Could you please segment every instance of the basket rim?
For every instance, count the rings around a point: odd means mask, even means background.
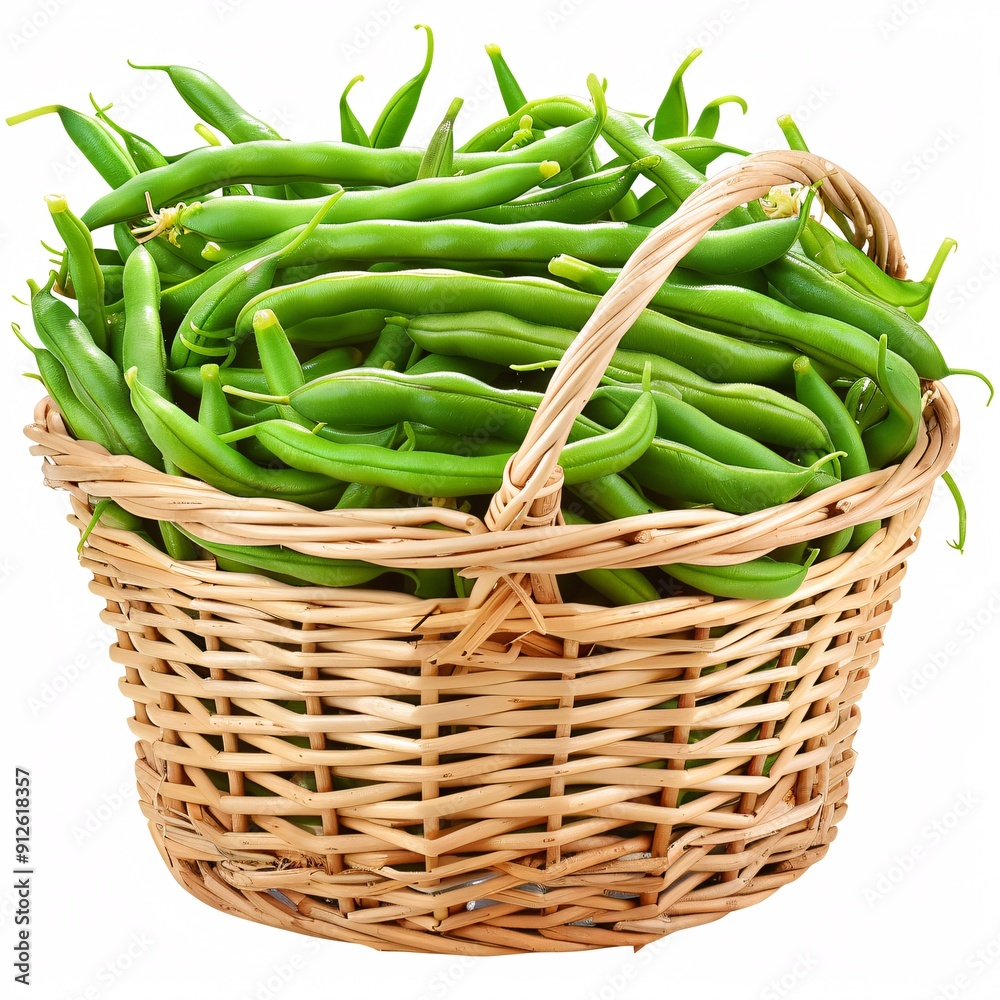
[[[586,525],[547,524],[516,529],[490,529],[480,518],[447,508],[425,507],[319,511],[288,501],[233,496],[196,479],[166,474],[133,457],[113,454],[94,442],[72,438],[55,403],[46,396],[36,406],[33,423],[24,428],[33,454],[42,456],[45,485],[69,491],[87,509],[91,499],[111,499],[136,516],[176,522],[209,541],[247,545],[281,545],[302,553],[368,561],[391,568],[454,568],[470,570],[470,575],[575,572],[593,565],[609,568],[657,566],[670,561],[717,566],[747,561],[783,545],[800,542],[873,519],[889,517],[919,502],[952,461],[959,439],[959,415],[953,399],[943,384],[930,384],[917,444],[899,464],[831,486],[808,497],[743,515],[706,508],[675,510]],[[184,565],[164,557],[169,565]]]

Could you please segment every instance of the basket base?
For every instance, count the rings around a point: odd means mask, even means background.
[[[633,909],[636,893],[624,893],[620,921],[605,913],[598,919],[567,920],[574,907],[583,912],[586,893],[613,898],[618,894],[603,882],[608,866],[568,878],[538,867],[545,856],[521,858],[522,870],[532,871],[532,890],[549,881],[535,908],[526,910],[523,891],[517,906],[493,903],[498,922],[490,923],[490,907],[469,909],[467,904],[446,906],[432,915],[400,915],[384,880],[361,869],[342,871],[342,879],[359,885],[352,895],[330,896],[330,887],[308,886],[310,875],[280,859],[217,850],[197,827],[210,819],[188,803],[186,816],[178,813],[161,796],[151,744],[138,743],[137,775],[142,807],[158,850],[178,883],[196,898],[219,911],[265,925],[328,940],[359,944],[381,951],[479,956],[582,951],[624,946],[637,950],[677,931],[705,924],[760,902],[785,885],[795,881],[826,854],[846,809],[848,778],[856,756],[850,745],[860,712],[852,706],[850,732],[828,770],[828,780],[799,803],[794,787],[738,841],[706,828],[700,839],[688,829],[663,858],[636,858],[630,866],[650,885],[648,905]],[[480,868],[477,878],[510,879],[511,863]],[[571,901],[543,906],[551,894]],[[521,910],[520,919],[502,919],[512,909]],[[311,878],[324,874],[314,867]]]

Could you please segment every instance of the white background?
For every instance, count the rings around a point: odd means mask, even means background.
[[[633,954],[625,948],[570,955],[468,960],[378,953],[359,946],[314,941],[219,914],[179,889],[160,860],[135,802],[132,742],[96,599],[77,565],[65,498],[45,489],[20,428],[29,421],[40,387],[19,374],[31,366],[24,350],[7,336],[0,374],[6,498],[0,538],[0,586],[4,615],[4,720],[0,844],[13,848],[13,768],[28,767],[33,776],[33,993],[54,998],[313,998],[351,990],[352,995],[495,999],[508,996],[762,998],[995,998],[1000,992],[995,736],[1000,598],[995,496],[996,418],[980,383],[956,376],[948,381],[963,416],[963,438],[953,470],[968,500],[968,550],[960,556],[945,544],[955,535],[955,509],[943,489],[936,495],[863,706],[848,814],[826,859],[762,904]],[[504,113],[482,45],[499,42],[529,97],[583,90],[587,72],[607,77],[612,106],[653,113],[678,61],[696,44],[706,49],[685,78],[693,106],[730,92],[749,100],[747,116],[725,107],[720,137],[753,150],[782,144],[774,119],[791,111],[813,149],[843,165],[889,202],[915,277],[921,275],[942,237],[955,237],[960,248],[947,264],[928,320],[952,364],[1000,373],[996,192],[998,63],[996,7],[961,0],[845,0],[835,5],[772,0],[687,0],[683,4],[597,0],[507,0],[490,4],[373,0],[329,4],[248,0],[146,4],[73,0],[15,0],[0,15],[2,116],[51,102],[86,109],[90,91],[127,125],[173,152],[199,144],[190,114],[161,74],[130,70],[125,60],[198,65],[289,138],[337,138],[339,92],[355,73],[368,77],[351,94],[356,113],[369,125],[390,93],[423,61],[423,21],[436,30],[437,58],[409,139],[422,144],[453,96],[466,96],[458,140]],[[49,116],[0,131],[0,278],[8,315],[30,327],[24,308],[9,299],[48,270],[38,239],[55,239],[41,196],[62,191],[79,213],[104,189]],[[12,981],[13,896],[6,875],[0,882],[0,979]]]

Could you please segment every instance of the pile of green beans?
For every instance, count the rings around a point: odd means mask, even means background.
[[[110,189],[78,215],[65,195],[48,195],[54,271],[27,284],[38,346],[12,324],[72,433],[173,475],[193,477],[236,496],[279,498],[319,509],[424,507],[461,509],[481,517],[529,426],[555,367],[631,254],[701,184],[714,161],[747,153],[716,138],[729,104],[748,110],[738,96],[719,97],[692,114],[684,87],[685,59],[647,117],[614,109],[596,77],[587,78],[588,99],[560,94],[528,99],[496,45],[487,46],[505,114],[463,142],[456,139],[463,100],[455,97],[429,136],[414,135],[413,122],[433,60],[433,33],[424,25],[427,46],[422,68],[394,92],[373,124],[365,125],[350,107],[351,79],[339,100],[340,138],[292,141],[252,114],[206,73],[181,66],[136,67],[165,71],[207,144],[175,154],[116,124],[114,108],[94,102],[94,115],[53,104],[7,118],[10,125],[52,113]],[[599,388],[576,420],[560,460],[565,478],[562,520],[571,526],[699,505],[742,514],[785,503],[899,461],[915,444],[926,384],[956,373],[920,322],[953,241],[946,240],[922,281],[895,279],[809,212],[813,192],[778,191],[728,216],[690,250],[621,342]],[[743,564],[590,571],[558,578],[564,599],[621,606],[696,591],[722,598],[767,600],[793,595],[813,562],[864,546],[882,526],[874,520]],[[275,546],[223,546],[166,522],[142,521],[102,500],[93,517],[130,528],[177,559],[215,558],[219,566],[295,583],[392,588],[430,599],[468,596],[470,583],[451,569],[406,571],[297,553]],[[781,128],[793,148],[805,148],[794,122],[784,117]]]

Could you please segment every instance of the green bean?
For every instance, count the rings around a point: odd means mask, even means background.
[[[54,287],[68,295],[72,295],[72,282],[69,275],[69,255],[64,248],[59,250],[40,240],[42,247],[54,255],[49,262],[58,268]]]
[[[815,493],[837,481],[821,469],[834,455],[825,455],[811,466],[784,471],[733,466],[719,461],[692,447],[657,437],[643,456],[631,465],[629,472],[638,483],[650,489],[661,491],[683,502],[711,505],[733,513],[744,514],[785,503],[801,495]]]
[[[518,131],[540,131],[544,136],[546,129],[567,127],[567,119],[572,118],[571,124],[578,124],[587,117],[587,105],[576,98],[565,96],[558,96],[542,100],[526,102],[523,106],[505,117],[488,125],[457,148],[457,155],[483,154],[495,152]],[[549,112],[549,121],[543,122],[534,120],[537,107]],[[603,89],[594,77],[592,82],[588,77],[588,84],[594,97],[594,86],[601,91],[601,96],[605,101]]]
[[[643,316],[623,337],[611,365],[641,375],[641,366],[635,364],[637,354],[649,355],[654,365],[654,378],[663,381],[678,380],[687,384],[701,384],[704,380],[757,383],[763,385],[781,385],[790,380],[794,352],[761,344],[745,344],[729,336],[715,334],[672,321],[662,324]],[[415,316],[409,322],[411,337],[428,350],[438,349],[443,353],[459,353],[462,338],[497,338],[497,345],[486,360],[499,360],[500,343],[523,338],[524,349],[513,348],[516,364],[543,362],[561,356],[576,336],[575,330],[532,323],[492,311]]]
[[[620,146],[621,151],[614,157],[603,164],[603,169],[651,156],[661,157],[666,153],[678,158],[685,164],[687,170],[695,170],[703,174],[714,161],[726,153],[741,156],[749,156],[749,151],[716,140],[694,135],[666,139],[656,142],[641,144],[649,148],[639,157],[635,158],[629,155],[627,146]],[[656,168],[660,167],[660,162],[650,162],[646,176],[652,179]],[[665,194],[660,187],[655,188],[665,198]],[[655,200],[651,196],[649,201]]]
[[[618,154],[634,160],[653,154],[661,156],[659,162],[647,169],[647,176],[657,184],[674,204],[678,205],[704,182],[705,163],[692,155],[699,150],[706,150],[713,159],[720,152],[732,152],[744,156],[747,152],[731,147],[721,147],[712,140],[692,138],[671,149],[670,142],[657,142],[630,116],[617,112],[609,112],[604,134],[609,144]],[[722,229],[752,221],[744,208],[736,208],[719,223]]]
[[[235,144],[242,144],[257,140],[278,140],[282,138],[272,127],[247,111],[231,95],[206,73],[189,67],[174,65],[141,66],[129,62],[136,69],[153,69],[165,71],[177,92],[191,110]],[[281,197],[284,190],[282,185],[257,188],[256,193],[272,197]]]
[[[799,471],[795,465],[756,439],[742,432],[719,423],[683,399],[678,390],[678,395],[668,392],[654,393],[658,419],[657,436],[699,449],[712,458],[730,465],[751,467],[781,472]],[[641,389],[637,386],[602,386],[594,392],[585,412],[604,425],[618,421],[634,402],[637,394]],[[804,400],[799,401],[808,406]]]
[[[855,421],[838,395],[818,374],[809,357],[803,356],[794,362],[796,394],[800,401],[818,415],[827,427],[835,448],[842,453],[840,462],[842,477],[848,479],[869,473],[870,468],[861,433]],[[880,528],[882,522],[876,519],[859,525],[849,530],[846,536],[838,540],[846,547],[857,548]],[[836,546],[828,545],[823,550],[824,558],[836,553]]]
[[[684,136],[688,134],[688,107],[683,80],[684,73],[690,65],[702,52],[702,48],[695,48],[682,62],[675,72],[653,120],[652,135],[655,140],[672,137]]]
[[[246,328],[248,310],[265,306],[273,308],[287,330],[312,317],[333,316],[363,304],[380,303],[385,310],[410,309],[418,302],[423,309],[507,313],[503,322],[518,333],[501,338],[493,325],[485,336],[466,336],[461,322],[438,317],[439,331],[422,330],[418,335],[410,328],[411,337],[429,352],[455,355],[501,365],[528,364],[557,360],[568,345],[565,330],[551,331],[539,325],[551,317],[557,322],[571,322],[582,327],[599,299],[543,279],[492,279],[473,275],[418,271],[387,274],[358,273],[330,275],[263,293],[249,303],[237,321],[237,338]],[[827,447],[826,431],[816,417],[779,392],[770,389],[713,383],[680,366],[661,359],[654,367],[654,377],[686,387],[690,400],[722,423],[739,428],[753,426],[752,433],[771,443],[794,447]],[[613,377],[637,381],[648,358],[635,352],[616,353],[621,374]],[[721,342],[701,341],[702,359],[712,366],[720,363],[714,352]],[[629,331],[642,331],[653,314],[644,312]],[[538,322],[528,324],[518,316],[533,316]]]
[[[77,304],[78,316],[90,332],[95,344],[102,350],[108,350],[108,336],[104,304],[105,291],[103,274],[95,254],[92,240],[89,232],[79,219],[69,209],[66,199],[62,196],[48,195],[45,200],[55,226],[65,245],[68,259],[68,270]]]
[[[348,94],[357,83],[364,81],[364,76],[359,74],[352,78],[346,86],[340,99],[341,142],[371,148],[371,142],[367,132],[358,120],[348,103]]]
[[[777,122],[791,149],[808,152],[808,147],[799,129],[790,115],[786,114],[778,117]],[[849,239],[853,239],[854,235],[852,225],[843,211],[833,206],[825,206],[826,213]],[[753,202],[747,205],[748,212],[755,213],[760,210],[760,202]]]
[[[916,281],[891,277],[860,249],[832,232],[816,220],[810,220],[801,236],[802,247],[808,257],[820,263],[850,287],[878,298],[892,306],[902,306],[913,319],[919,322],[926,314],[929,300],[947,257],[957,246],[957,242],[947,237],[939,247],[923,279]]]
[[[379,447],[391,449],[397,449],[405,438],[404,428],[399,424],[385,426],[372,430],[363,431],[349,430],[327,424],[313,428],[317,436],[326,440],[345,445],[373,445]]]
[[[574,576],[606,599],[611,606],[622,606],[659,600],[660,596],[656,589],[649,580],[641,571],[629,568],[612,570],[600,568],[577,571]],[[563,508],[562,517],[566,524],[586,524],[591,523],[581,516]]]
[[[261,243],[255,243],[245,249],[228,256],[201,272],[193,271],[182,283],[164,290],[161,301],[161,308],[165,324],[176,326],[201,295],[228,275],[243,268],[269,253],[285,248],[289,237],[283,233]],[[155,257],[158,240],[153,240],[146,244]],[[127,228],[124,224],[117,224],[114,228],[117,240],[120,227]],[[161,272],[166,269],[157,257]]]
[[[440,372],[466,375],[495,386],[497,382],[497,377],[502,369],[498,366],[475,360],[441,355],[431,353],[426,355],[406,368],[405,372],[409,375],[423,375]]]
[[[658,187],[654,185],[638,198],[638,209],[642,213],[647,211],[666,202],[666,197],[663,191]],[[621,157],[616,157],[611,163],[624,159]]]
[[[302,366],[293,348],[273,311],[269,309],[261,309],[253,316],[253,325],[256,344],[269,392],[279,395],[289,393],[303,385],[306,381]]]
[[[589,482],[570,486],[569,492],[583,502],[603,520],[610,521],[657,512],[661,512],[665,509],[652,501],[628,478],[620,474],[612,474]],[[579,511],[579,505],[574,505],[574,510]]]
[[[876,382],[868,377],[854,381],[845,398],[845,406],[857,425],[862,434],[885,417],[888,411],[888,404],[884,394],[880,391]]]
[[[99,120],[62,105],[50,105],[33,109],[6,119],[7,125],[14,125],[32,118],[51,113],[57,114],[67,134],[77,148],[111,188],[119,188],[137,174],[137,169],[127,154]]]
[[[819,551],[812,548],[803,564],[781,561],[765,556],[740,564],[729,566],[701,566],[690,564],[672,564],[665,568],[680,582],[706,593],[729,598],[761,601],[785,598],[795,593],[802,585],[810,567],[817,557]]]
[[[342,346],[347,345],[362,344],[378,336],[385,326],[386,309],[369,308],[367,309],[353,309],[337,316],[321,316],[308,318],[291,325],[286,325],[286,334],[292,343]]]
[[[112,530],[127,531],[151,545],[167,552],[173,559],[181,561],[199,559],[201,554],[197,546],[169,522],[156,522],[135,516],[107,498],[98,500],[90,496],[89,501],[93,508],[93,514],[78,543],[77,551],[82,552],[89,536],[99,522]]]
[[[629,222],[633,221],[639,214],[638,205],[638,199],[633,190],[627,189],[623,194],[620,200],[608,210],[608,216],[612,221]],[[641,164],[643,161],[636,161]]]
[[[207,147],[165,167],[141,175],[141,183],[129,183],[92,204],[83,217],[90,229],[141,216],[146,209],[145,195],[148,190],[153,204],[170,205],[206,194],[227,184],[284,178],[294,181],[335,181],[346,186],[370,185],[391,186],[416,180],[424,151],[407,148],[385,152],[331,141],[305,144],[283,141],[260,141],[237,146]],[[564,165],[578,156],[580,148],[595,130],[592,120],[585,120],[581,131],[565,130],[522,149],[496,154],[455,154],[454,169],[464,174],[496,166],[520,163],[538,163],[548,160]]]
[[[343,429],[330,424],[313,426],[313,433],[325,439],[348,445],[365,444],[388,448],[397,448],[404,436],[402,426],[398,424],[366,430]],[[233,387],[228,385],[227,397],[235,431],[244,430],[264,421],[284,419],[279,404],[259,402],[256,397],[244,398],[233,394]],[[268,457],[258,463],[264,465],[274,462],[274,456],[260,445],[250,431],[245,435],[234,435],[234,443],[248,454],[251,448],[256,455],[266,453]],[[228,381],[223,375],[223,389],[227,387]],[[224,373],[230,369],[221,369]]]
[[[343,495],[337,505],[337,509],[388,508],[399,505],[402,500],[402,494],[397,490],[381,486],[374,486],[356,483],[351,483],[347,487]],[[398,450],[403,451],[413,450],[416,446],[416,442],[413,436],[408,435],[400,444]],[[450,570],[440,571],[448,575],[450,584]]]
[[[483,208],[468,211],[440,213],[439,215],[490,223],[513,224],[538,220],[553,222],[581,224],[598,220],[612,211],[628,193],[636,177],[648,164],[645,160],[597,172],[554,188],[545,188]]]
[[[298,424],[280,420],[260,422],[249,429],[280,459],[294,468],[352,482],[392,487],[418,496],[457,497],[496,493],[501,484],[503,471],[511,455],[458,456],[429,452],[398,452],[387,449],[361,445],[350,447],[320,438]],[[656,417],[651,393],[644,393],[625,419],[617,427],[602,434],[570,443],[563,450],[559,460],[567,483],[581,482],[624,469],[647,450],[655,429]]]
[[[125,320],[121,356],[123,369],[136,368],[140,379],[153,391],[167,399],[171,398],[167,378],[165,346],[159,313],[160,281],[155,262],[144,246],[139,245],[128,257],[124,266],[124,288]]]
[[[77,439],[94,441],[113,453],[125,447],[117,436],[109,433],[109,428],[103,420],[97,418],[77,397],[71,385],[65,369],[51,351],[31,345],[24,337],[17,323],[11,323],[16,338],[33,354],[43,387],[56,404],[73,436]]]
[[[409,367],[410,361],[419,350],[409,337],[404,327],[390,321],[385,326],[363,362],[365,367],[371,367],[388,370],[406,371]]]
[[[455,121],[464,103],[463,98],[454,98],[449,106],[443,119],[436,129],[424,153],[417,171],[416,180],[434,177],[448,177],[453,175],[454,143],[453,137]]]
[[[228,398],[223,388],[221,369],[217,364],[210,363],[200,366],[201,389],[199,394],[198,422],[213,433],[219,435],[230,433],[235,428]]]
[[[103,266],[124,265],[124,260],[116,248],[107,248],[95,247],[93,253],[99,265]]]
[[[347,488],[337,505],[337,509],[356,509],[389,508],[398,504],[402,496],[398,490],[352,483]]]
[[[101,264],[100,268],[104,285],[104,306],[117,304],[123,297],[124,266],[120,264],[114,265]],[[113,346],[108,344],[108,352],[115,356]],[[61,278],[57,282],[58,287],[66,287]],[[166,281],[170,282],[176,275],[166,275]],[[68,281],[69,289],[72,290],[72,282]]]
[[[783,134],[791,150],[808,151],[808,147],[800,130],[792,117],[787,114],[783,114],[777,119],[777,123]]]
[[[678,207],[665,198],[654,203],[649,207],[639,211],[637,215],[631,220],[634,224],[654,228],[660,225],[673,215]],[[661,188],[654,188],[658,193],[662,194]]]
[[[287,500],[313,506],[325,506],[334,504],[343,491],[343,486],[324,475],[305,472],[296,469],[262,468],[234,450],[218,436],[178,407],[143,385],[137,378],[135,368],[124,373],[133,406],[152,440],[164,457],[185,473],[234,496],[258,496]]]
[[[417,24],[415,28],[425,30],[427,37],[427,47],[425,61],[419,72],[412,78],[402,85],[390,99],[380,114],[371,132],[371,147],[376,148],[397,147],[401,145],[416,110],[424,83],[429,73],[433,59],[434,43],[432,31],[427,25]]]
[[[453,371],[441,371],[417,375],[380,368],[358,368],[316,378],[285,394],[264,395],[232,391],[236,395],[280,405],[289,405],[310,421],[333,425],[341,429],[356,427],[378,427],[418,421],[451,433],[500,438],[518,444],[524,439],[542,398],[541,394],[514,389],[500,390],[476,379]],[[604,427],[585,417],[578,417],[568,438],[573,441],[602,434]],[[639,400],[639,391],[614,423],[619,423]]]
[[[810,358],[804,355],[796,359],[794,366],[796,393],[802,402],[818,415],[827,427],[835,448],[842,452],[841,466],[844,478],[851,478],[867,474],[870,470],[861,435],[857,425],[838,395],[819,374]]]
[[[211,363],[201,366],[199,373],[199,403],[197,413],[197,420],[200,425],[220,437],[231,433],[238,426],[245,426],[246,422],[231,406],[229,399],[223,388],[222,371],[217,364]],[[246,458],[263,466],[273,463],[274,457],[254,437],[239,442],[238,449]],[[170,470],[174,474],[182,474],[174,465]]]
[[[348,222],[322,225],[288,257],[288,267],[303,263],[315,264],[326,260],[364,262],[385,260],[450,262],[456,261],[500,263],[536,261],[542,268],[556,253],[571,251],[601,264],[622,265],[648,236],[648,230],[628,224],[607,221],[568,226],[545,221],[514,223],[506,225],[449,218],[430,221],[395,221],[391,228],[372,222]]]
[[[965,543],[967,519],[967,512],[964,500],[956,482],[950,472],[946,471],[941,474],[942,479],[955,501],[958,513],[959,528],[958,539],[948,542],[949,546],[963,553]]]
[[[131,407],[122,374],[115,362],[95,344],[90,332],[69,306],[52,295],[54,272],[42,288],[30,279],[28,283],[31,293],[31,310],[37,335],[63,367],[77,399],[105,429],[105,440],[114,443],[113,453],[132,455],[156,467],[160,465],[159,456]]]
[[[907,360],[922,378],[941,379],[948,375],[950,370],[936,343],[919,324],[903,311],[845,285],[820,264],[803,255],[792,251],[779,260],[771,261],[765,269],[768,280],[786,298],[799,309],[846,322],[867,333],[876,340],[883,334],[887,336],[889,349]]]
[[[354,509],[363,508],[388,508],[399,505],[402,500],[402,495],[400,491],[392,488],[358,483],[350,483],[337,505],[338,509],[350,508]],[[408,430],[403,440],[399,442],[397,451],[413,451],[417,446],[416,438]],[[392,447],[397,443],[394,441],[387,446]]]
[[[678,205],[705,181],[704,168],[721,152],[727,151],[747,156],[747,152],[698,137],[687,137],[657,141],[630,115],[609,108],[602,129],[602,135],[617,155],[630,162],[652,155],[660,156],[660,160],[646,171],[646,175],[660,187],[673,205]],[[589,113],[585,104],[573,98],[561,97],[552,99],[529,102],[516,115],[531,114],[538,126],[571,126]],[[732,211],[719,225],[724,228],[749,222],[752,218],[744,207]],[[464,148],[469,148],[489,136],[494,129],[508,127],[509,118],[477,135]]]
[[[338,225],[337,233],[343,233],[344,249],[339,251],[341,256],[362,258],[368,254],[352,255],[352,241],[358,229],[340,229],[340,224],[386,220],[415,221],[456,214],[511,200],[535,187],[540,181],[558,172],[558,165],[549,161],[539,163],[506,164],[460,177],[432,177],[374,191],[347,191],[328,210],[321,222]],[[207,238],[224,242],[261,240],[309,222],[330,198],[285,201],[249,196],[219,198],[165,209],[158,213],[159,225],[165,226],[167,232],[192,231]],[[392,238],[395,231],[373,226],[368,232]]]
[[[243,143],[256,139],[278,139],[282,138],[272,127],[241,107],[229,93],[207,74],[200,70],[178,65],[140,65],[128,61],[131,67],[138,70],[160,70],[166,72],[171,82],[188,107],[233,143]]]
[[[754,271],[779,258],[790,250],[795,243],[802,227],[802,220],[795,218],[769,220],[725,230],[710,230],[681,258],[683,267],[714,275],[725,276]],[[598,265],[592,257],[580,262],[567,250],[554,257],[549,266],[550,272],[578,283],[587,290],[603,294],[611,284],[607,277],[593,271]]]
[[[95,110],[95,114],[102,123],[115,131],[121,138],[124,146],[136,169],[141,172],[163,166],[168,162],[161,152],[150,142],[115,123],[106,113],[111,104],[104,107],[99,106],[91,93],[90,99]]]
[[[216,146],[221,146],[221,142],[212,130],[202,123],[195,123],[194,130],[204,138],[209,145]],[[230,185],[222,187],[222,196],[245,196],[251,194],[250,189],[243,185]],[[279,191],[276,197],[280,197],[282,193],[288,194],[288,191]],[[166,162],[173,162],[171,159]]]
[[[740,272],[723,276],[714,275],[682,267],[675,267],[671,272],[667,280],[673,284],[694,285],[702,287],[722,283],[750,289],[761,294],[767,294],[768,286],[766,278],[760,270]],[[724,277],[724,281],[719,280]]]
[[[467,456],[476,455],[511,455],[510,441],[500,438],[492,437],[486,429],[470,427],[463,433],[454,433],[421,423],[413,423],[409,425],[413,433],[416,450],[444,453],[451,455]]]
[[[88,496],[88,502],[92,507],[93,513],[88,523],[82,532],[77,547],[77,552],[82,553],[90,536],[100,522],[112,530],[129,531],[150,544],[157,545],[150,531],[151,523],[127,511],[109,498],[98,499]]]
[[[523,92],[507,63],[498,45],[491,43],[484,46],[492,65],[502,100],[509,115],[525,104],[526,100]]]
[[[735,104],[739,106],[743,114],[747,114],[748,106],[744,99],[735,95],[727,95],[709,102],[703,109],[690,133],[694,136],[701,136],[710,139],[714,138],[720,122],[720,108],[726,104]]]
[[[458,567],[437,569],[431,568],[422,568],[414,570],[416,581],[415,596],[427,598],[453,598],[460,593],[467,594]],[[454,502],[439,498],[432,498],[431,506],[442,507],[454,507]],[[427,527],[438,530],[444,530],[442,525],[431,523]],[[376,494],[375,501],[380,499]]]

